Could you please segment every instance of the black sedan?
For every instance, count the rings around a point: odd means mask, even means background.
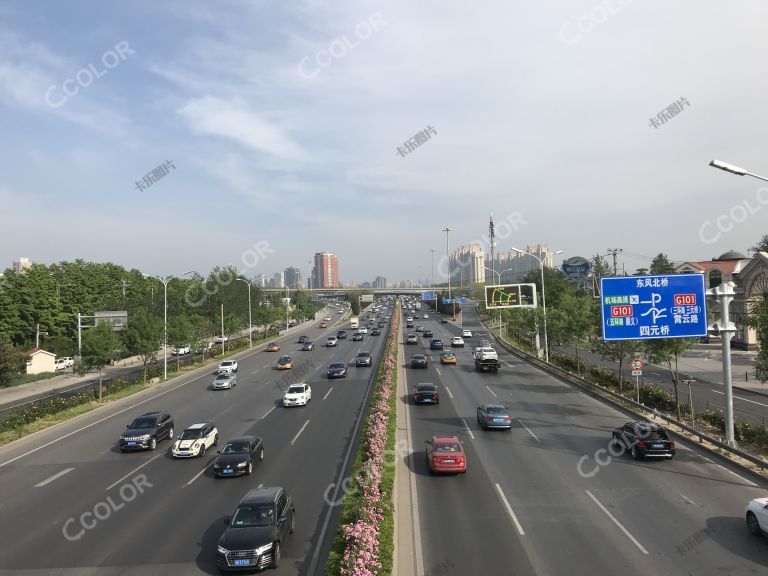
[[[668,432],[659,424],[646,421],[634,421],[612,431],[612,444],[625,450],[629,450],[633,459],[652,457],[672,459],[676,452],[675,443],[669,436]]]
[[[347,367],[345,363],[338,362],[334,362],[329,365],[327,371],[327,378],[339,378],[346,377],[347,373]]]
[[[410,364],[412,368],[424,368],[424,369],[428,368],[428,358],[424,355],[418,354],[412,356]]]
[[[414,387],[413,396],[414,403],[419,404],[425,403],[430,404],[439,404],[439,393],[437,387],[434,383],[419,383]]]
[[[302,344],[301,349],[303,351],[310,351],[314,350],[315,346],[313,342],[309,341],[306,341]]]
[[[347,338],[347,334],[346,331],[342,330],[339,330],[337,333],[337,339],[345,339]]]
[[[371,335],[374,336],[380,335],[381,334],[381,330],[378,328],[373,328],[371,331]]]
[[[247,474],[248,475],[252,474],[254,464],[263,460],[264,456],[263,440],[256,436],[245,436],[231,439],[225,444],[221,450],[217,451],[219,455],[215,460],[212,467],[214,474],[217,478]]]
[[[433,336],[433,331],[428,329],[425,329],[423,332],[423,337],[426,338],[432,338]]]
[[[363,341],[364,339],[364,334],[358,332],[358,333],[353,334],[352,340],[355,341]]]
[[[305,335],[301,335],[300,337],[299,335],[297,342],[301,344],[302,344],[309,341],[309,337]]]
[[[510,430],[512,426],[512,419],[507,407],[499,404],[485,404],[477,408],[477,419],[480,426],[485,429],[493,428]]]

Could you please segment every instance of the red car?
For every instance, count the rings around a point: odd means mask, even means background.
[[[430,472],[435,473],[445,472],[446,473],[466,473],[467,469],[467,460],[462,443],[457,436],[435,436],[430,440],[426,441],[426,457]]]

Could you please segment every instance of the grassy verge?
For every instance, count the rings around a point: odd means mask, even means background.
[[[372,408],[366,421],[352,471],[350,488],[344,495],[337,533],[324,571],[327,576],[368,575],[384,576],[392,573],[394,550],[394,503],[393,498],[396,455],[395,447],[397,386],[397,339],[399,331],[399,312],[395,310],[385,350],[385,360],[380,366],[371,403]],[[381,418],[386,416],[386,426],[381,430]],[[382,432],[386,437],[384,442],[380,443]]]
[[[61,374],[60,373],[54,372],[46,372],[39,374],[21,374],[12,376],[6,384],[0,385],[0,387],[5,388],[17,386],[37,381],[49,379]]]

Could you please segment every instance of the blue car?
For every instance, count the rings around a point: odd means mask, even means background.
[[[432,339],[430,343],[430,349],[433,350],[443,350],[443,343],[441,339]]]

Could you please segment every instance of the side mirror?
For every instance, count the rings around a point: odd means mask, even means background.
[[[224,520],[223,519],[225,525],[229,526],[231,521],[231,518],[229,517],[225,517]]]
[[[178,440],[181,440],[181,434],[180,434],[176,436],[177,441]]]

